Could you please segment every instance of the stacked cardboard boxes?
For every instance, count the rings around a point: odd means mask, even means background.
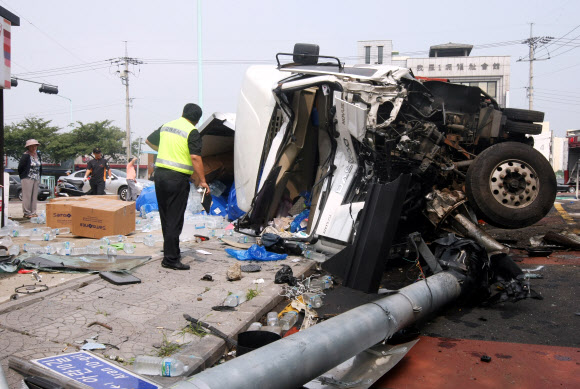
[[[47,205],[47,226],[52,228],[69,227],[74,235],[93,238],[100,238],[110,235],[126,235],[135,231],[135,203],[116,200],[114,196],[84,196],[76,198],[54,199]]]

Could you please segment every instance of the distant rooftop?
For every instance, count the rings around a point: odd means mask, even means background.
[[[455,43],[449,42],[449,43],[431,46],[429,53],[429,57],[454,57],[469,56],[470,53],[474,45]]]

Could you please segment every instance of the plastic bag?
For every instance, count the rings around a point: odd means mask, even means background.
[[[158,210],[158,204],[155,191],[155,186],[153,185],[143,189],[138,197],[136,201],[136,209],[139,211],[143,205],[148,204],[151,206],[151,210]]]
[[[245,214],[245,212],[238,208],[237,203],[235,184],[236,183],[233,183],[228,197],[228,217],[231,221],[235,220],[239,218]]]
[[[217,197],[213,196],[212,199],[213,199],[210,210],[210,214],[220,216],[227,217],[227,200],[221,197]]]
[[[287,258],[287,254],[277,254],[266,251],[264,247],[254,244],[247,250],[236,250],[228,248],[224,250],[230,255],[239,260],[248,260],[267,261],[271,261],[282,260]]]
[[[299,214],[295,217],[290,226],[290,231],[293,233],[304,230],[307,228],[305,227],[301,227],[301,222],[309,217],[310,209],[305,209]]]
[[[291,267],[287,265],[282,265],[282,267],[275,275],[275,284],[282,284],[286,283],[291,286],[292,286],[296,285],[296,281],[297,281],[296,277],[293,276],[293,272]]]

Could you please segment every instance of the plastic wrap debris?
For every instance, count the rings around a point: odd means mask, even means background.
[[[158,210],[158,205],[155,190],[155,186],[153,185],[142,189],[140,194],[136,201],[136,208],[139,212],[144,205],[148,205],[148,212],[154,210]]]
[[[287,254],[279,254],[268,252],[264,247],[254,244],[247,250],[237,250],[226,248],[225,251],[230,255],[235,258],[239,260],[243,260],[272,261],[282,260],[287,258]]]
[[[264,246],[267,250],[277,253],[284,253],[294,255],[301,255],[305,247],[303,243],[287,241],[283,239],[278,235],[269,233],[262,234],[261,240]]]
[[[235,220],[239,218],[245,214],[242,210],[238,208],[237,203],[235,184],[236,183],[233,183],[228,197],[228,216],[229,220]]]
[[[305,230],[307,226],[307,221],[309,216],[310,210],[311,209],[305,209],[299,214],[298,214],[292,222],[290,226],[290,232],[294,233],[296,232]]]

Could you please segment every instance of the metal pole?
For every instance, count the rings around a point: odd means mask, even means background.
[[[442,272],[406,287],[395,294],[353,309],[340,315],[227,362],[202,372],[173,386],[174,389],[239,389],[262,388],[295,389],[321,375],[343,362],[391,336],[397,331],[430,314],[459,297],[461,290],[458,279],[450,273]]]
[[[532,33],[533,25],[535,23],[530,23],[530,50],[529,54],[530,58],[529,63],[529,86],[528,90],[529,96],[529,110],[533,110],[533,72],[534,52],[535,42],[534,42]]]
[[[201,0],[197,0],[197,5],[198,27],[197,31],[198,45],[197,43],[198,49],[198,102],[203,112],[203,82],[202,59],[202,19],[201,4]],[[200,120],[201,123],[201,117]]]
[[[125,80],[124,78],[126,89],[126,136],[127,146],[126,144],[127,164],[129,160],[131,155],[131,143],[130,120],[130,109],[129,86],[129,74],[128,65],[129,61],[128,54],[127,43],[125,40],[125,67],[124,74]]]

